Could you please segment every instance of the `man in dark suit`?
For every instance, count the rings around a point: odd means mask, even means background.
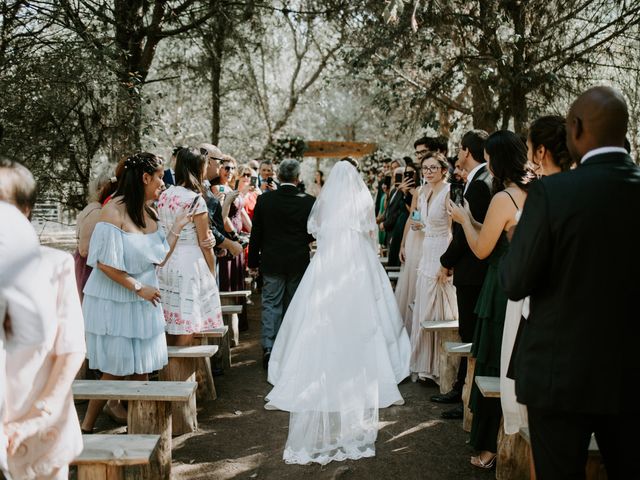
[[[640,478],[640,465],[637,458],[637,438],[640,427],[640,416],[628,386],[640,376],[637,353],[640,342],[640,324],[638,311],[640,258],[637,251],[640,232],[640,171],[623,148],[628,121],[627,107],[622,94],[608,87],[595,87],[580,95],[571,107],[567,119],[567,146],[578,167],[573,170],[544,178],[531,186],[521,219],[500,270],[501,281],[509,298],[519,300],[530,294],[530,315],[524,323],[514,352],[516,396],[527,407],[532,451],[538,480],[584,478],[590,437],[594,432],[610,480]]]
[[[401,166],[396,168],[392,180],[394,189],[390,193],[390,195],[387,208],[384,213],[383,227],[387,233],[389,249],[388,256],[388,266],[400,266],[400,262],[399,255],[403,232],[408,217],[409,211],[405,197],[410,187],[414,185],[407,179],[402,178],[406,167]]]
[[[287,308],[310,261],[310,244],[314,239],[307,231],[307,221],[315,199],[311,196],[300,192],[297,186],[299,182],[300,164],[295,160],[284,160],[279,167],[279,179],[281,183],[276,190],[266,191],[258,198],[254,211],[249,248],[248,265],[252,275],[256,275],[259,270],[263,277],[262,298],[262,327],[263,367],[267,368],[271,350]]]
[[[453,272],[453,282],[455,286],[459,316],[459,334],[463,342],[472,342],[477,318],[474,312],[487,269],[487,263],[474,255],[467,242],[462,225],[454,223],[452,241],[440,260],[441,264],[439,275],[446,276]],[[468,173],[464,193],[464,197],[475,220],[481,223],[483,222],[491,200],[491,176],[484,160],[484,143],[488,135],[484,130],[471,130],[463,136],[458,154],[457,165]],[[459,366],[457,380],[450,392],[432,396],[430,400],[440,403],[461,403],[457,407],[442,413],[443,418],[454,419],[463,418],[462,395],[467,369],[467,358],[462,358]]]

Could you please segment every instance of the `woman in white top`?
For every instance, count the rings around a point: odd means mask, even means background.
[[[194,149],[182,148],[176,153],[175,176],[177,185],[171,186],[161,194],[158,203],[159,222],[168,234],[177,217],[193,208],[193,223],[186,226],[181,232],[173,254],[163,267],[158,269],[158,276],[165,319],[168,345],[190,345],[194,333],[222,326],[221,303],[215,277],[215,261],[213,251],[214,240],[209,230],[209,220],[207,207],[203,196],[204,190],[202,183],[207,165],[206,158]]]

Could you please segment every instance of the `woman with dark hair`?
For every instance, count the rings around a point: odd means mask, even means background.
[[[164,229],[159,227],[157,214],[150,204],[158,198],[164,186],[162,161],[153,154],[144,152],[127,158],[123,166],[124,170],[114,197],[103,207],[91,239],[87,263],[93,270],[85,286],[83,307],[89,368],[101,371],[103,381],[129,377],[133,380],[146,380],[150,372],[161,369],[168,362],[164,318],[160,302],[161,298],[155,267],[164,263],[173,250],[182,229],[191,219],[190,212],[180,215],[165,237]],[[82,424],[83,432],[92,432],[95,421],[106,401],[91,400]]]
[[[168,345],[190,345],[194,333],[222,326],[221,304],[215,277],[215,260],[213,252],[214,240],[210,235],[206,203],[203,197],[204,189],[202,184],[207,164],[205,157],[196,149],[182,148],[176,153],[175,178],[177,185],[171,186],[161,194],[158,203],[158,212],[161,225],[168,236],[178,216],[190,211],[193,215],[193,224],[186,227],[181,232],[175,249],[171,257],[164,266],[158,269],[158,276],[165,320]],[[206,243],[207,247],[201,246],[201,242]]]
[[[540,176],[546,176],[570,170],[574,163],[569,154],[566,144],[566,121],[564,117],[553,115],[541,117],[537,119],[530,125],[527,139],[528,155],[529,162],[534,166],[534,172]]]
[[[314,177],[314,182],[310,186],[306,192],[316,197],[319,195],[321,190],[324,185],[324,173],[320,170],[316,170]]]
[[[503,414],[503,424],[504,432],[508,435],[517,434],[521,428],[529,426],[525,406],[517,402],[515,391],[515,383],[509,370],[510,362],[517,345],[520,331],[521,319],[529,317],[529,297],[519,301],[508,300],[506,312],[502,343],[500,382],[501,393],[500,397]],[[548,176],[568,170],[574,166],[566,145],[566,121],[564,117],[551,115],[538,118],[530,125],[527,140],[528,159],[534,170],[538,176]]]
[[[507,231],[517,223],[517,218],[526,199],[527,184],[530,178],[527,168],[527,149],[522,140],[514,132],[503,130],[490,134],[485,143],[485,159],[494,179],[494,193],[483,224],[477,224],[473,219],[466,204],[464,208],[449,201],[449,207],[453,220],[462,225],[469,247],[480,260],[488,257],[488,269],[476,307],[477,321],[471,354],[476,358],[475,376],[500,376],[501,349],[507,302],[507,297],[498,280],[498,264],[508,249]],[[502,413],[500,399],[483,397],[474,381],[470,398],[470,407],[473,413],[470,443],[480,453],[470,458],[472,465],[482,468],[492,468],[495,462],[497,447],[497,439]]]

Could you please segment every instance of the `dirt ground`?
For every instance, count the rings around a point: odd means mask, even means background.
[[[355,461],[333,462],[325,466],[315,465],[306,466],[288,465],[283,462],[282,455],[288,428],[288,413],[264,410],[264,397],[270,389],[261,361],[261,348],[259,344],[260,318],[260,295],[253,294],[253,304],[249,306],[249,330],[241,334],[240,345],[232,349],[232,369],[215,378],[219,398],[198,407],[199,432],[174,438],[172,477],[176,479],[214,479],[218,480],[243,479],[394,479],[466,480],[495,478],[495,470],[483,471],[469,465],[469,458],[474,452],[467,442],[468,434],[463,431],[461,421],[440,419],[440,413],[449,406],[442,407],[429,401],[429,396],[438,392],[437,387],[426,387],[408,382],[400,386],[406,405],[380,410],[381,427],[376,445],[376,457]]]
[[[405,405],[380,410],[380,429],[376,445],[376,457],[355,461],[333,462],[325,466],[316,465],[302,466],[285,464],[281,458],[288,431],[288,413],[264,410],[264,398],[270,389],[261,361],[262,352],[259,340],[260,326],[260,294],[254,294],[249,309],[249,330],[241,332],[240,345],[232,349],[232,368],[215,379],[218,399],[198,405],[199,431],[173,438],[172,480],[218,480],[263,479],[267,480],[328,479],[358,480],[363,479],[486,480],[495,478],[495,470],[484,471],[470,465],[469,458],[474,452],[468,444],[468,434],[462,430],[462,420],[442,420],[439,413],[451,407],[430,402],[428,397],[438,392],[437,386],[427,387],[409,382],[400,385],[400,390],[405,400]],[[125,433],[126,427],[119,427],[104,415],[100,415],[95,428],[102,433]],[[81,419],[87,404],[79,404],[78,410]]]

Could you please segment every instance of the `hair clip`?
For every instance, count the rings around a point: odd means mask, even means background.
[[[117,178],[116,176],[112,176],[111,178],[110,176],[110,182],[113,183],[117,183]]]

